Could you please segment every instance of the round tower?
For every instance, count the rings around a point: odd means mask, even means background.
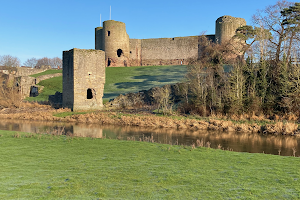
[[[216,43],[222,44],[221,43],[229,40],[235,35],[236,31],[236,29],[242,26],[246,25],[246,23],[245,19],[241,18],[237,18],[230,16],[225,15],[217,19],[216,22],[215,37]]]
[[[103,21],[103,28],[101,27],[96,28],[95,33],[96,38],[95,39],[95,48],[99,50],[103,50],[105,51],[106,61],[106,66],[108,67],[129,66],[129,37],[126,31],[125,23],[113,20]]]
[[[95,28],[95,49],[98,50],[103,50],[104,52],[104,47],[103,40],[104,42],[102,31],[103,33],[103,27],[99,27]]]

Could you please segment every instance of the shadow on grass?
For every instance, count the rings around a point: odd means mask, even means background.
[[[174,66],[171,68],[159,67],[155,67],[137,68],[134,70],[141,72],[147,72],[147,74],[140,73],[138,73],[143,75],[130,76],[130,80],[137,80],[133,82],[120,82],[113,84],[117,90],[112,93],[104,93],[103,99],[111,99],[121,94],[124,94],[132,92],[137,92],[143,90],[147,90],[153,87],[160,87],[167,84],[174,84],[182,81],[183,80],[187,70],[185,66]]]
[[[178,83],[178,82],[182,81],[183,78],[185,73],[179,72],[175,72],[171,71],[171,75],[167,73],[167,72],[171,70],[165,70],[165,72],[160,75],[146,75],[134,76],[130,78],[138,80],[142,80],[144,81],[130,82],[126,82],[116,83],[115,86],[119,89],[123,89],[136,88],[140,90],[150,89],[152,87],[162,86],[166,84]]]
[[[102,98],[105,99],[111,99],[116,97],[120,95],[120,94],[124,94],[126,92],[118,92],[114,93],[104,93]]]

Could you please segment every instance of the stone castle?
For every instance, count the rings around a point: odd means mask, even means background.
[[[141,39],[130,39],[126,31],[125,23],[112,20],[103,21],[103,27],[99,27],[95,28],[95,49],[105,51],[105,65],[109,67],[136,66],[161,65],[178,65],[182,64],[184,65],[188,64],[188,61],[192,59],[197,59],[199,54],[199,40],[200,36],[176,37],[172,38]],[[215,35],[206,35],[209,39],[217,43],[221,43],[232,38],[235,34],[237,28],[247,24],[243,18],[237,18],[229,16],[222,16],[216,20]]]
[[[179,37],[171,38],[145,39],[130,39],[125,27],[125,23],[112,20],[103,21],[103,27],[97,27],[95,30],[95,49],[86,50],[82,49],[73,49],[63,52],[63,96],[62,94],[63,107],[71,108],[74,111],[80,110],[99,109],[103,106],[102,101],[105,79],[105,67],[122,67],[137,66],[160,65],[187,65],[190,59],[194,60],[198,58],[201,47],[199,42],[200,36]],[[245,20],[241,18],[237,18],[229,16],[224,16],[216,19],[216,26],[215,35],[206,35],[209,39],[217,43],[221,43],[230,39],[235,35],[237,28],[246,24]]]

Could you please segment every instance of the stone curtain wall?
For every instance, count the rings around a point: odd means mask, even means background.
[[[128,50],[130,50],[129,54],[130,62],[130,66],[142,66],[141,58],[142,54],[141,49],[141,44],[142,40],[140,39],[130,39],[129,45],[130,49]]]
[[[181,64],[186,65],[191,60],[198,58],[200,49],[199,46],[199,36],[180,37],[170,38],[144,39],[130,39],[126,31],[125,23],[112,20],[103,21],[103,27],[97,27],[95,30],[95,47],[96,49],[105,51],[106,59],[106,67],[133,66],[162,65],[179,65]],[[235,34],[236,29],[241,26],[246,25],[246,21],[242,18],[237,18],[229,16],[222,16],[216,20],[216,28],[215,35],[207,35],[207,37],[214,42],[222,43],[221,42],[232,38]],[[238,49],[240,48],[239,43],[241,41],[234,41],[234,47]],[[121,52],[119,55],[118,51]]]
[[[138,64],[143,66],[152,65],[180,65],[182,60],[183,65],[187,64],[189,59],[198,59],[198,42],[199,36],[192,36],[188,37],[163,38],[153,39],[144,39],[140,40],[136,39],[130,39],[130,66],[138,66]]]
[[[40,73],[45,71],[49,69],[48,68],[38,69],[32,68],[22,67],[18,67],[17,70],[16,76],[28,76],[34,74]]]
[[[105,52],[100,50],[71,49],[73,50],[63,52],[63,106],[71,108],[73,111],[82,110],[94,110],[99,109],[103,107],[102,101],[105,79]]]

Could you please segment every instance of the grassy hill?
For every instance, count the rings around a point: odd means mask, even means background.
[[[182,66],[151,66],[129,67],[120,67],[106,68],[106,82],[105,84],[103,101],[105,102],[121,94],[132,92],[137,92],[143,90],[150,89],[151,87],[162,86],[167,84],[171,84],[179,82],[183,79],[186,72],[186,66]],[[35,97],[30,97],[25,100],[32,101],[47,101],[49,95],[53,95],[57,91],[62,92],[62,77],[56,77],[54,78],[48,79],[40,82],[38,85],[44,86],[43,92],[39,96]],[[41,74],[31,75],[35,77],[46,74],[57,73],[57,70],[49,70]]]

